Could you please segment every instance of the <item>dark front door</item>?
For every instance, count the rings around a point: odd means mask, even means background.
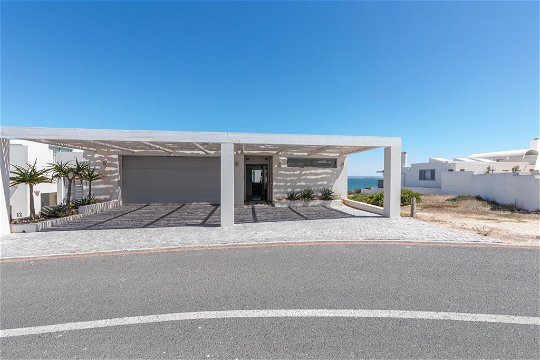
[[[246,202],[263,202],[268,201],[268,165],[263,164],[259,165],[255,165],[248,164],[246,167]]]

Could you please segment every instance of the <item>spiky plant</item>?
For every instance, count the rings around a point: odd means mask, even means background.
[[[323,200],[332,200],[335,198],[335,194],[333,190],[329,188],[322,188],[320,191],[320,199]]]
[[[301,189],[299,198],[305,202],[311,201],[315,199],[315,192],[312,188],[308,187]]]
[[[290,201],[300,200],[300,194],[294,190],[292,190],[286,193],[286,199]]]
[[[24,185],[28,185],[30,194],[30,219],[35,220],[36,216],[35,212],[34,195],[34,186],[43,183],[48,183],[52,181],[47,175],[50,169],[38,169],[36,165],[37,163],[37,159],[33,165],[29,164],[25,167],[14,165],[12,166],[16,169],[10,172],[13,176],[10,177],[10,185],[11,187],[23,184]]]

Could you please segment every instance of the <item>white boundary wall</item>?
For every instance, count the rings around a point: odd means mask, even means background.
[[[514,204],[523,209],[530,211],[540,210],[540,175],[538,171],[531,173],[515,173],[474,174],[473,172],[450,172],[442,173],[441,180],[441,188],[439,189],[416,187],[405,187],[411,190],[426,194],[469,195],[478,195],[485,199],[493,201],[502,204]]]

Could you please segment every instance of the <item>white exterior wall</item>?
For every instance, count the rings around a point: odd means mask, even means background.
[[[104,179],[92,182],[92,193],[95,197],[105,201],[116,200],[120,200],[120,164],[118,155],[107,155],[99,154],[89,151],[85,151],[83,152],[60,152],[56,154],[56,162],[69,162],[74,163],[76,158],[80,162],[88,163],[92,166],[96,166],[96,170],[104,175]],[[86,182],[83,182],[83,190],[84,196],[87,196],[87,192],[88,188]]]
[[[25,167],[36,162],[37,169],[43,169],[49,166],[54,160],[54,152],[49,149],[49,145],[22,140],[10,140],[10,171],[15,170],[14,165]],[[27,185],[20,185],[10,188],[10,194],[11,216],[14,219],[28,217],[30,216],[29,202],[30,198],[29,190]],[[48,193],[56,193],[57,189],[56,183],[43,183],[35,186],[33,195],[36,214],[39,214],[41,207],[41,194]]]
[[[240,154],[235,154],[234,157],[235,166],[234,171],[234,205],[244,205],[244,192],[245,172],[245,168],[244,155]]]
[[[9,226],[10,219],[9,198],[10,194],[9,181],[9,171],[10,153],[9,155],[10,147],[10,142],[8,139],[0,137],[0,180],[2,191],[2,195],[0,198],[0,234],[2,235],[10,233],[10,224]]]
[[[13,219],[29,217],[30,213],[29,208],[29,193],[27,185],[19,185],[9,188],[11,214],[11,218]],[[10,172],[16,169],[12,165],[25,166],[28,161],[28,147],[20,144],[10,144],[9,148],[10,158]]]
[[[441,173],[447,172],[450,167],[448,163],[440,162],[434,162],[432,163],[425,163],[413,164],[409,167],[404,167],[401,169],[402,173],[402,186],[412,187],[441,188]],[[435,172],[435,180],[419,180],[419,170],[429,170],[434,168]]]
[[[432,160],[430,162],[413,164],[409,167],[402,167],[402,185],[408,187],[441,188],[441,180],[447,173],[458,172],[464,172],[460,170],[462,169],[466,172],[485,173],[488,166],[492,166],[495,170],[495,173],[502,172],[511,172],[512,167],[519,166],[521,170],[528,170],[532,169],[532,166],[526,162],[499,162],[485,163],[461,161],[443,162]],[[419,180],[419,170],[429,170],[434,168],[435,172],[435,180]]]
[[[287,167],[287,156],[274,156],[273,181],[273,201],[285,198],[287,192],[294,190],[300,190],[305,187],[312,187],[317,193],[322,187],[331,188],[338,197],[347,197],[347,185],[348,163],[346,157],[342,156],[337,158],[337,168],[307,168]]]

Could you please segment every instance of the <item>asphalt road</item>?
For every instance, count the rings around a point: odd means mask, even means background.
[[[369,309],[506,315],[540,317],[539,298],[539,251],[534,249],[485,246],[461,246],[386,244],[329,245],[320,243],[303,246],[270,246],[73,258],[22,262],[5,262],[0,264],[1,329],[25,328],[46,325],[161,314],[233,310],[297,309]],[[312,357],[319,358],[373,357],[386,358],[539,358],[540,326],[527,324],[475,322],[437,319],[314,317],[282,317],[250,318],[240,317],[158,322],[0,338],[1,358],[287,358]]]

